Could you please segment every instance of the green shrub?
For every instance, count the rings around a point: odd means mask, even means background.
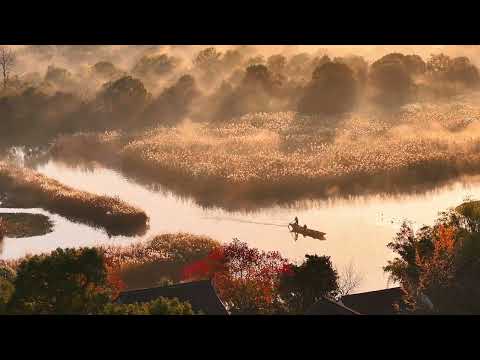
[[[145,303],[123,304],[107,304],[104,308],[101,314],[106,315],[196,315],[189,302],[181,302],[176,298],[170,299],[161,297],[156,300]]]

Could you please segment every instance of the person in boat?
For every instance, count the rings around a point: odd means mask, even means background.
[[[298,217],[295,217],[293,223],[292,221],[291,225],[295,225],[298,226],[299,224],[299,222]]]

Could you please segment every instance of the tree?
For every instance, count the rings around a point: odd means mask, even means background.
[[[108,283],[108,270],[104,260],[103,253],[94,248],[66,249],[59,248],[48,255],[37,255],[23,260],[18,267],[14,284],[15,290],[9,304],[9,309],[16,313],[51,314],[92,314],[100,312],[107,303],[111,301],[114,290],[112,285]]]
[[[111,78],[119,74],[120,70],[115,67],[111,62],[105,61],[100,61],[95,64],[92,68],[95,73],[105,78]]]
[[[368,75],[368,64],[363,57],[357,56],[351,55],[353,56],[342,57],[338,57],[334,58],[334,62],[342,63],[348,66],[354,73],[356,79],[359,84],[363,86],[366,83]],[[324,60],[323,64],[324,63],[331,61],[327,58],[329,60]]]
[[[247,87],[259,88],[259,87],[263,90],[267,91],[271,91],[273,86],[272,75],[268,68],[264,65],[260,64],[254,64],[256,65],[251,65],[247,67],[244,79],[243,80],[243,85]]]
[[[407,294],[405,301],[411,311],[418,312],[432,312],[447,314],[459,313],[468,314],[480,314],[480,291],[478,287],[478,279],[480,275],[480,234],[477,227],[478,221],[475,202],[467,202],[456,209],[443,213],[432,227],[426,226],[415,233],[408,225],[404,224],[394,240],[387,245],[399,256],[383,268],[393,280],[399,282]]]
[[[447,82],[458,83],[470,88],[478,86],[480,82],[480,77],[478,69],[467,57],[460,57],[452,58],[442,53],[435,55],[431,55],[426,65],[427,73],[432,81],[443,81]]]
[[[197,53],[193,60],[194,65],[198,67],[203,70],[210,71],[219,64],[222,54],[217,51],[215,47],[211,47],[204,49]]]
[[[149,123],[161,123],[169,125],[174,125],[183,119],[190,112],[192,104],[201,94],[193,77],[189,75],[182,75],[174,85],[164,90],[149,106],[146,111],[146,117]]]
[[[369,76],[369,81],[374,91],[373,100],[378,104],[387,107],[398,107],[403,105],[410,101],[413,97],[415,88],[413,80],[409,71],[403,60],[404,56],[401,54],[389,54],[378,60],[371,65]]]
[[[225,71],[230,71],[234,69],[234,68],[242,63],[244,57],[242,53],[237,50],[227,50],[223,55],[221,59],[223,66]]]
[[[286,67],[287,62],[286,57],[280,54],[270,56],[267,60],[267,65],[270,71],[274,73],[280,73],[280,74],[284,72]]]
[[[156,76],[162,76],[166,74],[171,73],[180,63],[180,59],[166,54],[159,54],[161,55],[149,56],[143,56],[134,66],[132,70],[133,74],[141,77]]]
[[[249,248],[247,244],[235,239],[232,243],[216,249],[205,259],[192,263],[184,268],[184,278],[191,279],[208,278],[212,279],[219,296],[233,314],[270,314],[283,311],[278,292],[280,276],[288,267],[288,261],[277,252],[266,252],[253,248]]]
[[[65,83],[71,81],[72,75],[67,69],[59,67],[57,67],[53,65],[49,65],[46,72],[45,76],[45,80],[49,82],[55,83],[60,85]]]
[[[352,70],[346,64],[329,62],[316,68],[313,73],[311,82],[305,89],[301,98],[298,104],[298,111],[302,113],[321,113],[331,115],[340,114],[352,110],[357,100],[357,84]]]
[[[15,64],[16,59],[15,54],[13,50],[6,47],[0,47],[0,65],[2,69],[4,90],[7,86],[7,85],[11,71]]]
[[[300,265],[291,265],[289,270],[284,272],[281,278],[280,287],[280,294],[282,298],[287,304],[290,311],[294,313],[303,313],[312,305],[324,296],[331,297],[336,296],[339,290],[338,279],[338,275],[331,262],[330,257],[326,256],[306,255],[306,260]]]
[[[359,286],[363,278],[361,274],[357,272],[353,263],[354,262],[350,262],[349,264],[345,266],[341,273],[339,277],[338,285],[338,289],[339,295],[344,296],[349,294],[355,289]]]
[[[100,103],[106,113],[112,113],[117,116],[118,120],[122,119],[126,120],[132,118],[143,110],[147,103],[149,95],[142,82],[138,79],[129,76],[125,76],[119,79],[105,83],[102,89],[97,96],[97,102]]]

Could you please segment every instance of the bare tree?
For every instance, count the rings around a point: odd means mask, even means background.
[[[353,290],[359,286],[363,279],[363,275],[358,272],[354,265],[353,261],[349,261],[351,262],[345,266],[339,278],[339,295],[344,296],[350,294]]]
[[[3,47],[0,47],[0,65],[2,69],[3,77],[3,81],[4,89],[6,88],[9,77],[9,75],[15,63],[15,55],[14,51],[6,47],[1,46]]]

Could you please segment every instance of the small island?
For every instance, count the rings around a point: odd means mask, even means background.
[[[0,225],[2,227],[5,237],[16,238],[39,236],[44,235],[53,231],[54,224],[52,222],[48,217],[42,214],[20,213],[0,213],[0,222],[3,226]]]

